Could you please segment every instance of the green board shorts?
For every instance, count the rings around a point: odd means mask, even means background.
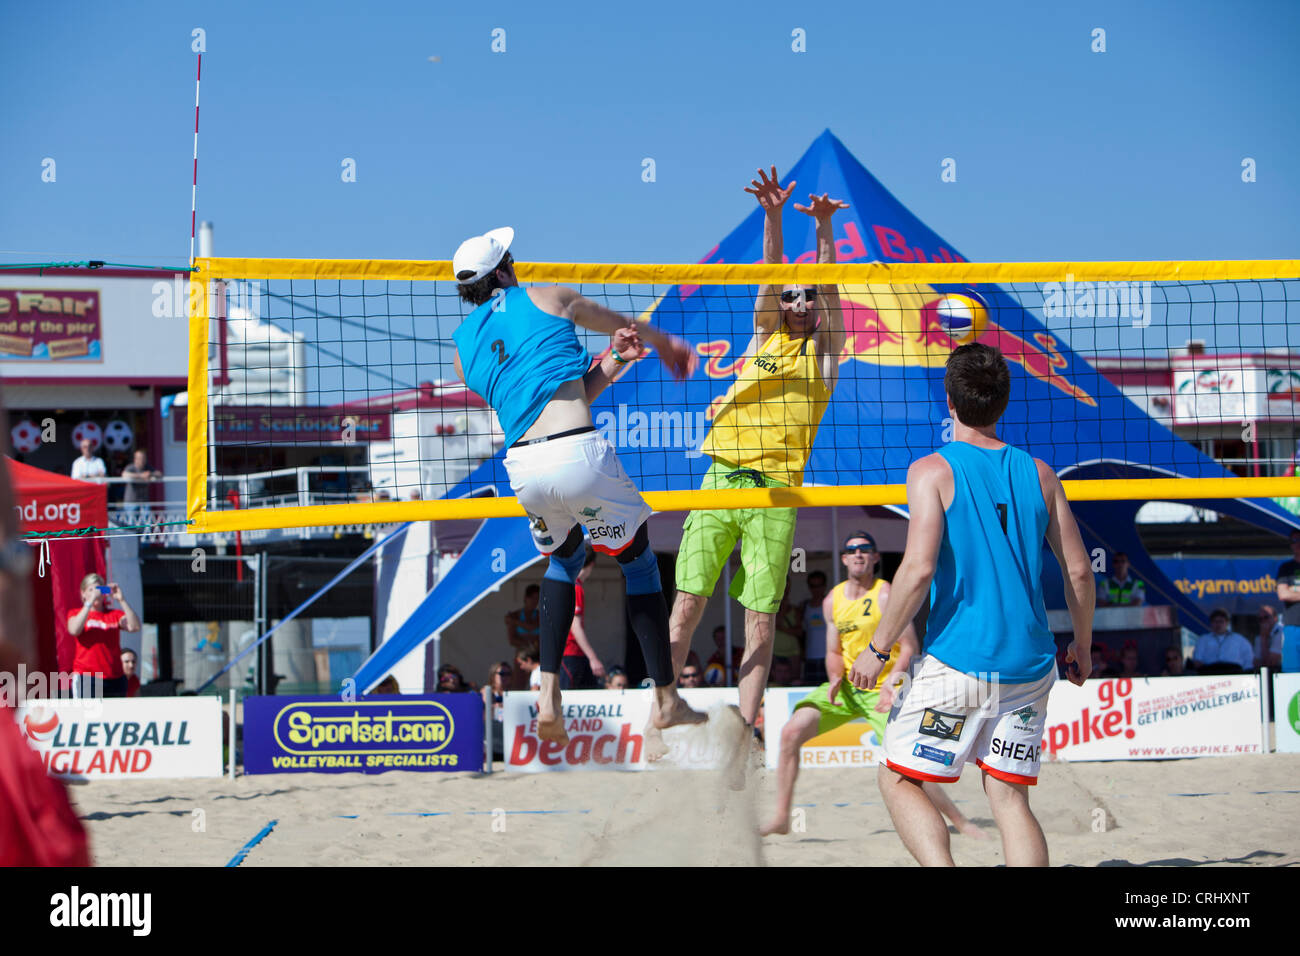
[[[746,608],[761,613],[776,613],[785,590],[795,531],[796,508],[753,508],[747,509],[691,511],[685,523],[676,567],[676,589],[705,597],[711,596],[724,564],[731,554],[739,537],[741,541],[741,569],[733,579],[729,593]],[[727,478],[736,468],[714,461],[703,481],[701,490],[745,488],[756,487],[754,480],[742,476]],[[764,476],[765,486],[785,487],[785,485]]]
[[[860,718],[865,720],[875,732],[878,740],[883,742],[889,713],[875,710],[880,698],[880,690],[861,691],[855,688],[846,678],[841,683],[834,704],[829,699],[830,682],[824,683],[802,700],[795,704],[796,711],[802,708],[816,708],[820,714],[818,734],[826,733],[846,723]]]

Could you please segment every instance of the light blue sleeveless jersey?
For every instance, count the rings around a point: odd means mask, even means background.
[[[1048,627],[1041,585],[1042,548],[1049,520],[1034,459],[1027,452],[1008,446],[990,451],[956,440],[938,451],[952,469],[955,495],[946,512],[944,535],[932,584],[925,650],[950,667],[966,673],[997,673],[1002,683],[1026,683],[1041,680],[1055,668],[1055,642]]]
[[[453,334],[467,386],[489,403],[498,415],[507,447],[519,440],[534,423],[560,384],[583,377],[591,365],[590,355],[580,343],[573,322],[538,309],[524,289],[516,286],[505,290],[471,312]]]

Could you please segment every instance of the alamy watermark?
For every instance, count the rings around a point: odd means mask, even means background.
[[[687,458],[699,458],[702,454],[700,446],[709,424],[707,413],[703,411],[653,411],[630,410],[626,404],[619,404],[614,411],[606,410],[596,414],[594,424],[604,438],[618,448],[683,449]]]
[[[1075,282],[1073,273],[1067,273],[1065,283],[1053,282],[1045,283],[1043,287],[1044,300],[1043,312],[1046,319],[1095,318],[1132,318],[1134,327],[1144,328],[1150,324],[1152,305],[1152,282]]]

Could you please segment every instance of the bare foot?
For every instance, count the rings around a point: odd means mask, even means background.
[[[643,738],[647,762],[654,762],[660,760],[669,753],[669,749],[663,739],[662,732],[653,724],[653,716],[644,729]]]
[[[790,822],[789,815],[774,817],[771,821],[759,828],[759,833],[762,838],[771,835],[784,835],[790,833]]]
[[[659,730],[678,725],[703,723],[708,721],[708,714],[692,710],[687,703],[679,697],[675,697],[669,707],[656,706],[652,713],[651,720],[651,725]]]
[[[564,726],[564,721],[562,717],[556,718],[545,718],[539,713],[537,724],[538,735],[541,740],[557,742],[562,745],[567,745],[569,738]]]
[[[981,828],[972,821],[968,819],[964,819],[959,823],[954,823],[955,828],[964,835],[979,840],[985,840],[989,839],[988,834]]]

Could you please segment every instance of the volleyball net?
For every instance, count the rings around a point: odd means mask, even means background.
[[[615,446],[629,475],[657,511],[736,507],[904,504],[907,465],[952,440],[954,424],[944,400],[943,368],[954,347],[973,340],[999,348],[1012,370],[1011,398],[998,435],[1052,465],[1072,499],[1300,498],[1300,260],[1172,262],[728,265],[515,264],[520,283],[566,283],[596,302],[687,340],[700,364],[687,381],[676,381],[652,354],[628,364],[592,407],[593,423]],[[461,301],[448,261],[197,259],[191,281],[189,388],[184,424],[188,458],[187,511],[196,532],[524,515],[511,493],[502,462],[504,435],[492,410],[456,379],[452,334],[473,307]],[[799,459],[781,419],[808,418],[810,394],[765,360],[766,335],[755,336],[756,295],[761,285],[817,290],[818,334],[835,331],[834,287],[843,336],[839,361],[806,367],[831,369],[832,385],[804,473],[732,490],[699,491],[712,457],[705,453],[719,410],[743,417],[758,402],[767,409],[746,432],[744,455],[760,461]],[[608,350],[608,338],[577,329],[594,362]],[[780,296],[763,299],[763,326],[779,325]]]

